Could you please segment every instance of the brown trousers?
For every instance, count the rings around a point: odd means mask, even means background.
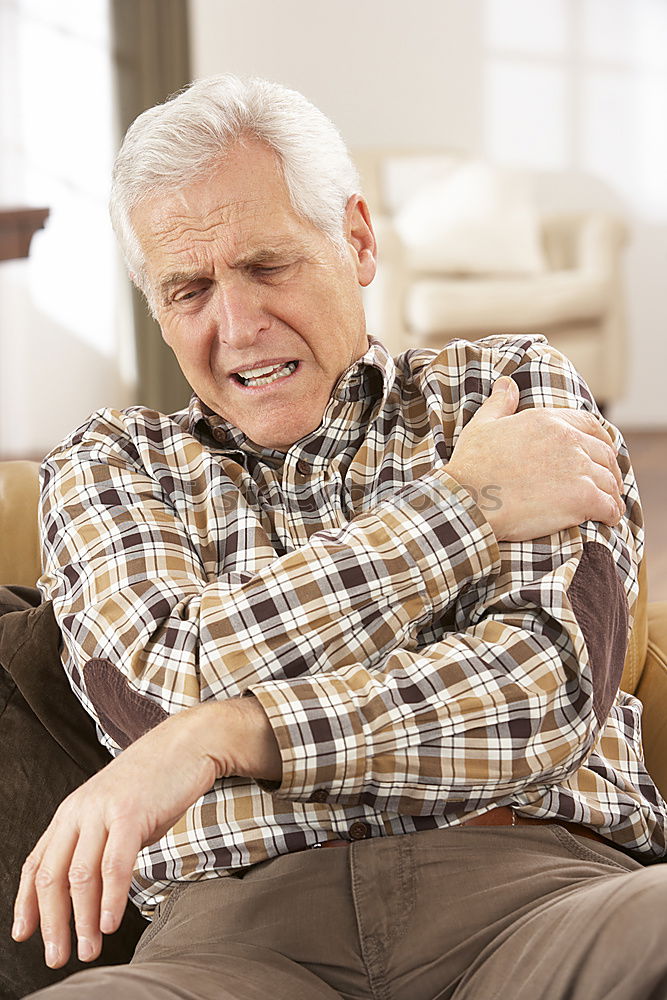
[[[31,996],[53,1000],[369,1000],[660,1000],[667,997],[667,865],[642,866],[615,849],[572,834],[557,825],[504,827],[467,827],[388,837],[279,857],[247,869],[243,876],[180,884],[161,908],[140,941],[131,965],[86,970]]]

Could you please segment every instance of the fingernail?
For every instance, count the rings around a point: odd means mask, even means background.
[[[103,911],[101,915],[100,928],[102,932],[107,934],[112,933],[115,929],[115,917],[111,911]]]
[[[94,954],[94,948],[92,942],[89,940],[81,937],[78,942],[78,956],[81,961],[85,962],[91,960]]]
[[[25,922],[22,918],[17,918],[14,923],[12,929],[12,937],[15,939],[22,937],[25,931]]]
[[[512,379],[506,376],[502,376],[495,383],[498,387],[499,392],[506,393],[510,390]]]
[[[57,964],[59,960],[59,949],[53,942],[47,942],[45,945],[45,952],[46,964],[49,966],[53,966]]]

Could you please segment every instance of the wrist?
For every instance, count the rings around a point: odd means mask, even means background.
[[[446,473],[463,490],[469,495],[481,515],[491,527],[497,541],[503,540],[506,530],[505,514],[502,496],[502,488],[499,484],[491,482],[479,483],[472,472],[463,465],[453,460],[441,466],[440,471]]]
[[[193,710],[201,713],[199,733],[204,752],[215,764],[217,778],[233,775],[280,782],[282,775],[282,762],[279,747],[266,713],[254,696],[207,702]]]

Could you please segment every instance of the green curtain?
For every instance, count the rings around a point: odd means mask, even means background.
[[[161,102],[190,82],[190,62],[187,0],[111,0],[111,12],[114,53],[117,120],[119,142],[130,124],[143,110]],[[173,354],[162,339],[158,324],[151,317],[142,295],[134,287],[132,302],[138,377],[137,403],[168,413],[185,407],[192,392],[181,372]]]

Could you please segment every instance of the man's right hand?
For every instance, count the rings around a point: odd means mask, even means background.
[[[497,380],[490,395],[462,431],[446,468],[447,473],[477,497],[492,496],[492,502],[480,505],[498,540],[521,541],[544,536],[589,520],[616,526],[626,510],[621,496],[622,477],[609,436],[597,418],[589,412],[562,408],[535,408],[516,413],[519,397],[518,387],[511,378],[503,376]]]
[[[113,933],[122,920],[138,851],[162,838],[193,803],[212,787],[215,780],[235,774],[280,782],[282,771],[281,755],[271,724],[256,697],[240,697],[206,702],[177,712],[144,734],[64,800],[24,864],[15,905],[15,922],[12,933],[16,942],[28,939],[40,925],[45,947],[45,962],[54,969],[66,964],[71,951],[70,914],[74,914],[80,961],[91,961],[100,954],[103,933]]]

